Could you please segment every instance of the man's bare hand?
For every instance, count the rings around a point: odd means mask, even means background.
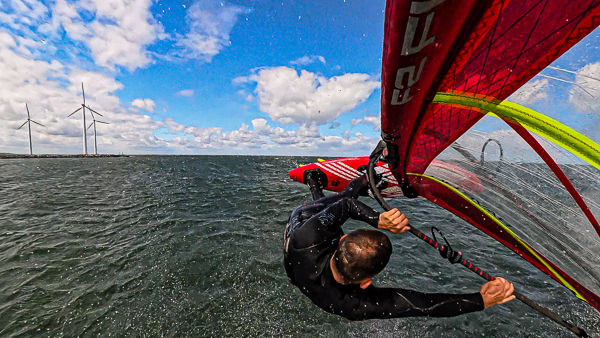
[[[409,219],[402,213],[396,208],[388,211],[380,214],[379,219],[378,228],[383,230],[387,230],[394,233],[402,233],[406,232],[409,228],[408,227]]]
[[[484,302],[484,307],[487,308],[494,305],[502,304],[515,298],[512,294],[514,290],[514,285],[503,278],[497,277],[496,279],[485,284],[481,288],[480,292],[483,298]]]

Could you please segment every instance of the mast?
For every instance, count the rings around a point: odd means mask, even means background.
[[[86,129],[85,110],[85,94],[83,85],[83,81],[82,84],[83,103],[82,107],[84,108],[82,109],[83,119],[83,145],[83,154],[86,155],[88,154],[87,147],[87,136]]]
[[[96,123],[95,118],[93,123],[94,131],[94,153],[95,155],[99,154],[97,152],[97,140],[96,127]]]
[[[29,155],[31,155],[33,154],[32,149],[32,140],[31,123],[30,114],[28,108],[27,103],[26,106],[28,117],[28,122],[29,140]]]
[[[29,120],[28,124],[29,134],[29,155],[30,155],[34,154],[32,152],[32,140],[31,127],[31,123]]]

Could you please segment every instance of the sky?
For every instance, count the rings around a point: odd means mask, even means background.
[[[28,153],[28,128],[16,129],[27,120],[26,102],[32,119],[45,127],[32,124],[33,153],[59,153],[76,154],[82,152],[82,111],[67,116],[81,106],[83,81],[87,105],[102,115],[95,118],[108,124],[97,124],[99,153],[154,154],[241,154],[343,156],[368,155],[379,139],[380,75],[385,1],[204,1],[96,0],[69,1],[1,0],[0,8],[0,152]],[[548,69],[524,86],[512,99],[586,132],[597,141],[600,100],[600,83],[581,76],[586,74],[600,78],[600,33],[596,31],[554,63],[559,67],[576,72],[580,75]],[[489,135],[509,138],[513,136],[499,122],[486,118],[476,127]],[[93,153],[93,127],[88,130],[88,151]],[[554,80],[544,76],[558,77],[580,85]],[[93,121],[88,111],[86,125]]]

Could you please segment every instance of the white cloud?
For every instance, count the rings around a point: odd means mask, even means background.
[[[49,12],[47,7],[42,2],[27,0],[3,0],[0,4],[0,23],[14,30],[17,30],[30,37],[32,33],[31,26],[37,25],[38,23],[47,21],[49,17]]]
[[[237,94],[245,99],[246,101],[251,102],[255,99],[254,98],[252,94],[247,92],[246,90],[240,90],[236,92],[238,93]]]
[[[243,123],[240,128],[226,133],[219,127],[200,128],[192,127],[184,127],[173,121],[165,121],[174,132],[183,129],[185,135],[192,138],[181,138],[177,141],[183,149],[192,150],[223,150],[236,153],[246,153],[250,152],[259,153],[289,154],[302,155],[318,154],[322,156],[335,156],[354,155],[369,152],[377,142],[378,138],[369,138],[360,133],[351,134],[346,130],[342,136],[324,136],[320,134],[317,126],[300,125],[297,130],[286,130],[280,127],[269,126],[267,119],[258,118],[252,120],[250,125]]]
[[[507,100],[523,105],[529,106],[549,96],[545,91],[548,87],[548,79],[544,78],[544,79],[537,80],[528,82],[521,87],[515,92],[507,98]]]
[[[377,131],[381,129],[381,120],[380,116],[374,116],[370,115],[372,116],[365,116],[364,118],[354,119],[351,120],[351,126],[355,126],[362,123],[369,124],[373,124],[373,128],[376,132]]]
[[[250,76],[241,76],[237,77],[232,80],[232,84],[237,85],[244,84],[252,82],[252,81],[250,78]]]
[[[32,126],[34,153],[81,153],[81,113],[66,117],[81,105],[81,83],[85,82],[86,103],[104,116],[100,119],[111,125],[98,125],[98,145],[100,153],[235,153],[246,154],[250,153],[289,154],[307,155],[314,154],[335,156],[354,155],[368,152],[377,142],[377,138],[370,138],[358,133],[351,134],[347,131],[339,136],[322,136],[315,124],[301,124],[295,131],[269,125],[267,119],[255,119],[235,130],[226,132],[220,127],[199,128],[187,126],[168,117],[161,121],[156,121],[147,115],[130,111],[114,93],[124,86],[109,75],[87,71],[55,61],[49,62],[31,59],[29,55],[21,55],[22,47],[31,41],[15,39],[5,32],[0,32],[0,82],[4,84],[0,88],[0,152],[27,153],[27,133],[25,129],[16,130],[26,119],[25,103],[28,103],[32,118],[47,127]],[[139,98],[133,101],[131,107],[151,111],[156,109],[155,102],[150,99]],[[165,131],[170,134],[168,140],[156,137]],[[92,137],[89,132],[88,143],[91,152]],[[22,74],[28,75],[25,79]]]
[[[33,143],[35,153],[81,153],[81,114],[77,113],[69,118],[66,116],[81,106],[81,82],[85,83],[86,103],[104,116],[102,120],[111,124],[98,126],[99,147],[101,152],[153,152],[152,149],[169,146],[154,136],[154,130],[164,125],[146,115],[128,112],[123,108],[120,99],[113,93],[124,86],[112,77],[67,66],[57,61],[49,62],[31,59],[26,55],[18,54],[19,42],[11,37],[8,33],[0,32],[0,84],[0,133],[0,147],[2,152],[27,152],[27,132],[22,129],[16,130],[26,118],[25,103],[29,106],[32,118],[47,127],[33,126]]]
[[[155,109],[156,105],[156,104],[153,100],[149,99],[142,99],[138,98],[131,102],[131,107],[142,109],[149,112],[153,113]]]
[[[155,22],[150,11],[151,0],[128,1],[124,0],[94,0],[80,1],[72,4],[62,0],[57,0],[52,9],[52,14],[54,22],[53,26],[61,26],[72,40],[84,42],[89,49],[92,57],[97,64],[112,69],[116,66],[121,66],[131,71],[139,67],[143,67],[151,62],[146,47],[156,41],[163,36],[163,27]],[[88,22],[81,17],[84,12],[88,18],[91,13],[95,18]]]
[[[194,59],[200,59],[208,62],[230,44],[229,37],[239,15],[249,10],[207,0],[196,1],[187,11],[186,16],[188,31],[185,35],[165,33],[163,26],[155,20],[150,9],[155,0],[80,0],[74,1],[56,0],[47,4],[39,0],[0,0],[0,25],[17,35],[27,38],[43,46],[37,46],[38,52],[48,56],[54,54],[59,48],[76,62],[84,62],[81,55],[91,58],[96,64],[113,70],[117,67],[122,67],[130,71],[147,66],[156,59],[171,61]],[[148,51],[148,47],[160,40],[173,40],[173,48],[164,54]]]
[[[600,108],[600,82],[591,78],[600,79],[600,62],[588,64],[580,69],[575,77],[575,82],[578,86],[572,86],[572,90],[569,97],[569,103],[573,104],[579,111],[598,111]]]
[[[177,91],[179,92],[175,93],[176,96],[191,97],[194,95],[194,90],[192,89],[184,89],[186,90]]]
[[[330,78],[326,78],[304,70],[299,73],[295,70],[287,67],[259,68],[258,72],[248,77],[240,77],[234,80],[234,83],[243,83],[251,81],[256,83],[255,91],[261,110],[269,115],[272,120],[286,124],[313,124],[320,125],[328,123],[334,120],[342,114],[351,110],[370,96],[374,89],[379,87],[380,83],[367,74],[350,73]]]
[[[318,61],[325,65],[326,63],[326,59],[322,56],[316,55],[312,55],[310,56],[304,56],[295,60],[290,62],[290,64],[295,65],[303,66],[311,64],[317,61]]]
[[[189,28],[189,32],[183,36],[178,36],[176,44],[179,50],[175,52],[175,56],[185,59],[199,59],[207,61],[211,61],[213,57],[230,44],[230,33],[236,23],[238,15],[246,10],[239,7],[233,6],[227,6],[222,3],[206,0],[196,1],[188,10],[186,20]]]
[[[82,54],[106,70],[121,67],[131,70],[145,66],[152,62],[146,47],[165,37],[162,26],[154,21],[149,10],[152,1],[144,0],[129,4],[129,0],[94,0],[72,1],[57,0],[48,5],[36,0],[7,0],[0,4],[0,83],[0,152],[27,153],[27,133],[24,129],[16,130],[26,119],[25,103],[28,103],[33,119],[47,127],[32,126],[34,153],[81,153],[81,111],[67,119],[68,114],[81,106],[81,83],[85,83],[86,103],[104,116],[100,119],[111,125],[98,125],[98,146],[101,153],[163,153],[168,152],[191,153],[272,153],[289,154],[290,148],[297,154],[314,154],[338,156],[368,152],[378,140],[346,131],[339,136],[322,136],[316,123],[331,121],[367,98],[378,84],[365,74],[348,74],[330,79],[304,72],[300,76],[293,70],[297,83],[289,87],[299,101],[304,101],[308,109],[321,109],[325,118],[317,116],[299,117],[303,110],[283,103],[283,94],[265,84],[272,72],[257,73],[239,80],[256,83],[259,103],[275,109],[279,106],[292,109],[282,115],[272,114],[299,124],[295,131],[272,126],[264,119],[255,119],[235,130],[226,132],[220,127],[199,128],[187,126],[167,117],[159,122],[144,113],[156,111],[156,104],[152,99],[140,97],[127,104],[114,94],[124,88],[112,71],[105,73],[84,69],[97,67],[85,63]],[[185,38],[204,39],[206,44],[178,46],[194,53],[187,56],[208,60],[228,45],[230,32],[242,8],[198,4],[189,14],[191,30]],[[51,58],[58,45],[74,64],[46,60]],[[193,96],[193,89],[184,89],[176,95]],[[248,91],[242,91],[244,99],[253,100],[253,95]],[[171,134],[163,139],[155,135]],[[88,132],[88,145],[93,137]],[[325,62],[318,55],[315,60]]]
[[[170,133],[177,133],[181,132],[185,130],[186,126],[176,121],[169,117],[168,117],[164,119],[164,124],[166,128],[168,128]]]

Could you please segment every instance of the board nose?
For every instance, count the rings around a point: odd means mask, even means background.
[[[289,178],[293,180],[298,182],[303,183],[303,174],[304,170],[302,167],[298,167],[289,171]]]

